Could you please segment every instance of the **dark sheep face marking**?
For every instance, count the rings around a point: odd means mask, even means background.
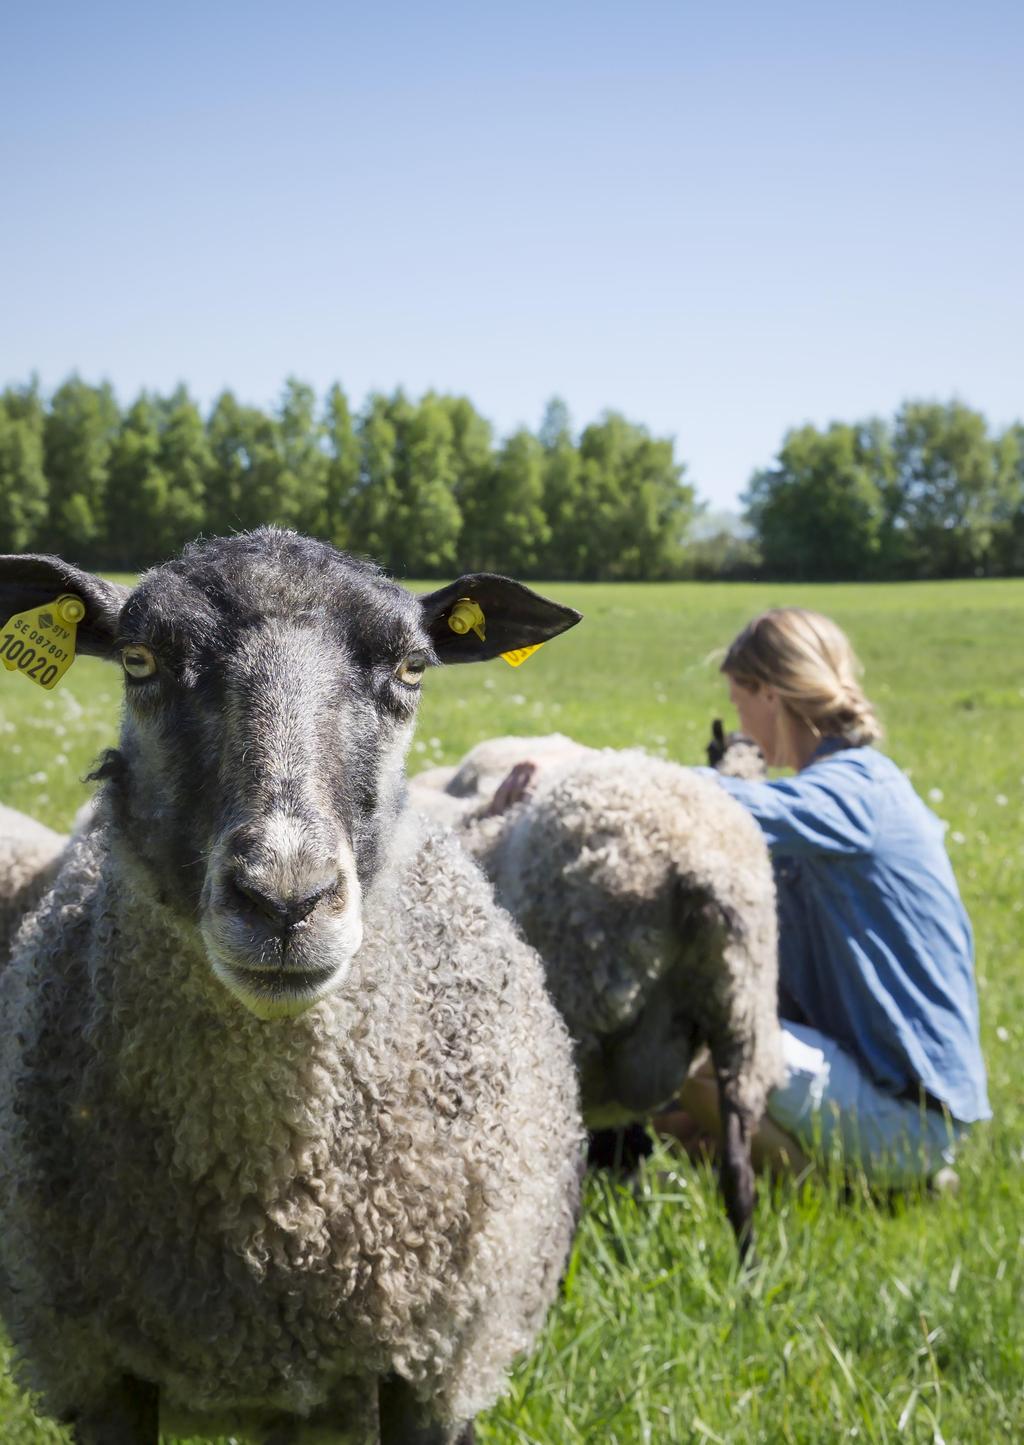
[[[379,870],[403,793],[404,763],[418,701],[418,678],[433,655],[417,601],[373,568],[306,539],[268,533],[257,546],[245,537],[207,544],[146,575],[123,609],[118,640],[125,666],[126,706],[119,765],[111,771],[117,816],[130,848],[173,906],[197,919],[212,968],[228,989],[261,1018],[301,1012],[341,982],[362,939],[361,898]]]

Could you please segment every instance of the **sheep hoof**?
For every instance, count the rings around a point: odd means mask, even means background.
[[[637,1170],[642,1160],[650,1156],[654,1147],[645,1125],[635,1123],[619,1128],[607,1128],[590,1131],[588,1139],[587,1167],[607,1170],[617,1174],[631,1175]]]
[[[72,1438],[76,1445],[158,1445],[159,1427],[159,1391],[156,1385],[125,1375],[119,1384],[109,1395],[101,1407],[79,1417],[72,1430]]]
[[[448,1445],[450,1437],[448,1428],[436,1421],[416,1397],[408,1383],[397,1376],[390,1376],[379,1383],[379,1445]],[[474,1437],[473,1426],[470,1422],[457,1437],[456,1445],[473,1445]]]

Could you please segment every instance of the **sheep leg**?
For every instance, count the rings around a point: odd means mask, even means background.
[[[751,1131],[747,1117],[733,1099],[728,1077],[717,1069],[722,1138],[722,1151],[720,1167],[720,1187],[728,1217],[736,1236],[741,1259],[746,1260],[753,1247],[753,1215],[756,1198],[755,1180],[751,1154]]]
[[[76,1445],[158,1445],[159,1427],[159,1390],[156,1385],[125,1375],[107,1397],[102,1406],[80,1417],[72,1428],[72,1438]]]
[[[447,1428],[429,1415],[423,1405],[416,1397],[407,1382],[396,1376],[390,1376],[381,1381],[379,1388],[380,1445],[446,1445],[450,1438]],[[455,1445],[474,1445],[475,1433],[471,1422],[465,1426],[456,1439]]]

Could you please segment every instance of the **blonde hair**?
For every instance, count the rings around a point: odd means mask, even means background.
[[[881,738],[882,728],[858,680],[862,669],[846,635],[832,620],[822,614],[799,608],[772,609],[753,619],[731,644],[720,670],[739,684],[757,692],[761,686],[773,686],[786,709],[808,727],[816,737],[841,737],[850,746],[863,746]]]

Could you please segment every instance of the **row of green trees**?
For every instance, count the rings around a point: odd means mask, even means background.
[[[46,399],[35,382],[0,393],[0,551],[48,550],[93,567],[131,570],[170,556],[190,538],[278,522],[375,558],[401,576],[438,576],[458,570],[496,569],[523,576],[598,580],[762,575],[795,578],[930,577],[1024,572],[1024,425],[993,434],[982,415],[959,404],[907,403],[893,419],[790,431],[772,465],[754,475],[745,498],[745,527],[704,517],[672,444],[613,412],[574,435],[564,403],[551,401],[536,434],[523,427],[501,441],[467,398],[429,393],[416,402],[402,392],[371,395],[356,413],[338,385],[320,402],[311,387],[290,379],[272,412],[247,406],[225,391],[204,418],[184,387],[165,397],[145,393],[124,410],[107,384],[92,386],[73,376]]]
[[[788,434],[773,465],[754,475],[744,500],[761,567],[772,576],[800,578],[918,578],[1023,573],[1024,569],[1024,425],[1016,424],[1000,434],[991,433],[983,416],[963,405],[913,402],[905,405],[891,422],[874,419],[857,425],[835,423],[823,431],[807,425]]]
[[[329,539],[344,548],[373,557],[401,576],[438,576],[457,570],[502,569],[523,576],[583,579],[673,577],[683,568],[685,538],[697,505],[671,444],[611,412],[573,438],[564,403],[550,402],[537,435],[523,428],[496,444],[491,427],[466,398],[429,393],[416,403],[402,393],[371,395],[356,415],[339,385],[332,387],[321,406],[310,386],[289,379],[273,413],[243,405],[228,391],[219,397],[205,420],[183,387],[167,398],[144,394],[122,413],[108,385],[92,386],[73,376],[46,403],[35,384],[0,395],[0,550],[48,549],[90,566],[129,570],[166,557],[199,533],[220,534],[273,522]]]

